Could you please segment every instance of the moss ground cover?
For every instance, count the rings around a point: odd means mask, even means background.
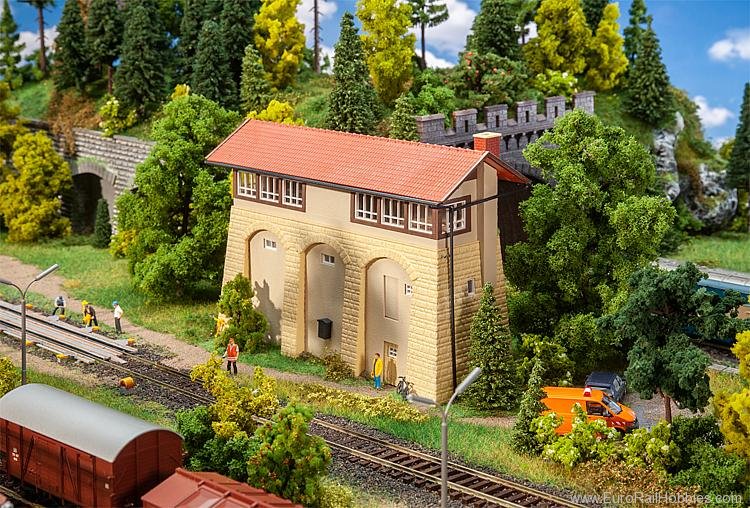
[[[28,83],[21,87],[20,89],[13,92],[13,96],[21,109],[20,116],[24,118],[37,119],[43,119],[46,117],[51,93],[54,87],[51,79],[43,81]]]
[[[706,266],[744,272],[750,272],[750,234],[744,233],[721,232],[710,236],[700,236],[694,237],[680,247],[671,257],[681,260],[689,261]]]

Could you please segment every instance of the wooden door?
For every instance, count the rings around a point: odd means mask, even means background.
[[[396,386],[398,379],[398,371],[397,367],[398,353],[398,346],[399,345],[385,341],[384,344],[383,359],[384,357],[384,373],[383,380],[384,384]]]

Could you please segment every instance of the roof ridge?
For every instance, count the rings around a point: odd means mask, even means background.
[[[380,136],[348,132],[309,126],[305,125],[300,125],[280,123],[266,120],[250,119],[242,124],[254,122],[269,124],[286,128],[297,129],[302,129],[332,133],[339,135],[353,137],[360,137],[389,142],[397,144],[416,145],[428,146],[451,151],[468,152],[476,152],[478,155],[484,153],[474,149],[429,143],[418,141],[414,141],[404,140]]]

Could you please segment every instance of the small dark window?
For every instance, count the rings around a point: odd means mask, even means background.
[[[586,410],[587,414],[591,415],[602,416],[609,416],[602,405],[598,403],[594,402],[586,402]]]
[[[469,279],[467,282],[467,294],[470,295],[474,295],[475,293],[475,284],[474,279]]]
[[[530,113],[527,109],[527,111],[525,111],[525,121],[527,124],[530,120]]]
[[[555,106],[554,111],[554,116],[557,117],[558,117],[558,106]]]
[[[464,131],[467,132],[468,132],[469,128],[469,122],[468,120],[464,120]]]
[[[495,117],[496,123],[495,121],[496,125],[495,127],[498,128],[500,127],[499,115],[496,115]]]

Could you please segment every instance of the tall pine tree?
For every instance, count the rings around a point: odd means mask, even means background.
[[[582,6],[586,19],[588,25],[592,32],[596,31],[603,16],[604,11],[610,0],[582,0]]]
[[[18,27],[14,19],[9,5],[8,0],[4,0],[2,17],[0,17],[0,73],[4,82],[8,83],[12,89],[18,88],[22,83],[22,76],[17,71],[17,66],[21,59],[21,52],[25,48],[25,44],[18,44],[19,36]]]
[[[629,12],[629,24],[624,30],[624,48],[625,54],[631,65],[635,62],[636,55],[638,54],[644,31],[643,25],[647,23],[645,0],[633,0]]]
[[[427,27],[434,27],[446,21],[449,15],[448,10],[446,5],[438,0],[409,0],[413,9],[412,20],[413,26],[419,26],[421,34],[421,68],[426,69],[426,60],[425,31]]]
[[[252,31],[254,24],[254,16],[260,9],[260,0],[224,0],[220,20],[220,27],[223,47],[228,56],[230,73],[235,84],[239,84],[242,73],[243,51],[252,40]]]
[[[118,58],[122,41],[123,19],[116,0],[91,0],[88,12],[88,21],[86,29],[86,39],[93,63],[97,65],[107,67],[107,93],[112,94],[113,78],[113,62]]]
[[[63,9],[62,16],[58,28],[58,35],[56,41],[55,64],[54,82],[57,89],[62,90],[73,87],[82,90],[87,80],[90,68],[90,56],[85,37],[81,36],[86,32],[78,0],[67,0]]]
[[[44,9],[48,6],[54,6],[56,0],[20,0],[21,2],[29,4],[37,9],[38,30],[40,43],[39,56],[39,69],[44,77],[46,77],[48,72],[47,65],[47,60],[44,27],[45,24],[44,19]]]
[[[191,80],[192,64],[197,50],[198,40],[204,19],[205,0],[186,0],[184,11],[180,26],[180,37],[177,45],[178,63],[177,80],[181,83],[189,83]]]
[[[413,97],[409,94],[404,94],[396,100],[394,113],[391,117],[391,123],[389,133],[390,138],[414,141],[420,140],[414,115],[415,111],[413,103]]]
[[[240,100],[241,110],[246,113],[252,111],[262,111],[267,107],[272,97],[270,85],[266,79],[266,75],[259,54],[252,43],[249,43],[245,49],[245,53],[242,64],[242,72],[240,94]]]
[[[538,31],[538,37],[531,39],[523,49],[530,68],[537,73],[542,73],[548,70],[554,70],[576,74],[582,73],[586,66],[586,56],[590,45],[591,31],[587,26],[584,14],[579,0],[544,0],[538,9],[535,19]]]
[[[168,90],[165,68],[169,58],[169,43],[154,0],[129,0],[125,13],[125,22],[120,61],[115,77],[115,94],[125,110],[135,108],[142,112],[149,112],[156,109]]]
[[[744,189],[747,194],[746,199],[750,200],[750,83],[746,83],[744,89],[743,103],[740,112],[740,117],[735,136],[735,140],[727,168],[727,175],[729,184],[734,186],[739,190]],[[748,208],[748,227],[750,230],[750,205]]]
[[[512,4],[506,0],[482,0],[480,10],[473,22],[471,33],[467,39],[467,50],[483,55],[490,53],[513,59],[517,59],[519,55],[518,37],[515,30],[517,17]]]
[[[220,27],[215,21],[209,20],[204,23],[200,36],[192,74],[191,87],[195,93],[220,104],[225,108],[234,110],[238,109],[238,97],[236,84],[229,69],[229,57],[222,43],[222,36]]]
[[[588,85],[595,90],[600,91],[610,90],[618,84],[621,77],[627,69],[628,61],[623,52],[623,39],[620,35],[617,20],[619,16],[619,10],[617,4],[608,4],[604,10],[604,15],[592,40],[588,60],[589,68],[586,76]]]
[[[370,79],[368,68],[365,60],[363,44],[354,23],[354,19],[351,13],[347,12],[342,16],[339,39],[335,46],[334,73],[334,87],[330,95],[329,102],[330,106],[326,120],[326,125],[328,129],[366,134],[372,133],[376,122],[377,102],[377,97]]]
[[[675,110],[674,99],[671,91],[669,77],[665,66],[661,58],[661,48],[657,37],[651,25],[651,20],[649,16],[646,30],[643,34],[639,49],[634,63],[630,70],[625,104],[627,112],[654,127],[659,127],[670,120]]]

